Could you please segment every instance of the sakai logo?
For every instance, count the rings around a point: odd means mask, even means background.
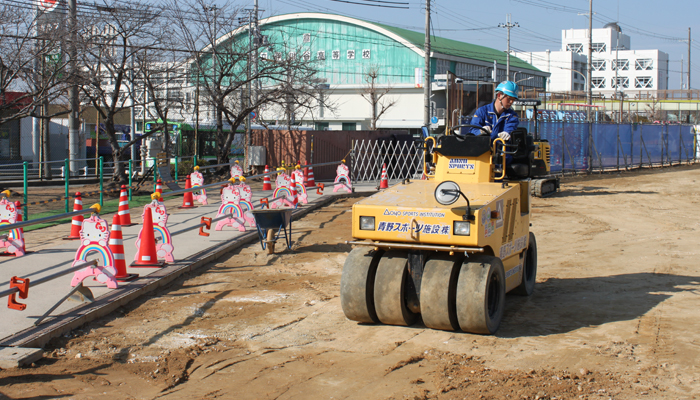
[[[469,170],[474,170],[475,168],[475,164],[468,161],[468,159],[450,159],[448,166],[448,169]]]

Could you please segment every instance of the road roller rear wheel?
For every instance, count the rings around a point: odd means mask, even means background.
[[[341,288],[340,292],[341,304],[344,313],[348,319],[360,322],[371,323],[380,323],[375,310],[374,299],[374,285],[376,269],[383,252],[382,250],[375,251],[366,247],[359,247],[352,250],[346,259],[343,269],[341,279]]]
[[[388,251],[381,258],[377,267],[374,285],[374,297],[377,316],[383,324],[407,326],[414,324],[418,316],[409,310],[406,303],[406,292],[409,280],[411,279],[407,266],[408,259],[406,252],[394,251]]]
[[[453,331],[459,329],[459,325],[456,312],[456,294],[457,280],[461,264],[456,257],[445,254],[438,255],[426,262],[421,283],[420,301],[422,318],[426,327],[443,330]]]
[[[523,263],[522,270],[523,277],[520,285],[513,290],[513,293],[524,296],[529,296],[534,292],[537,270],[537,246],[534,233],[530,232],[529,235],[529,244],[525,254],[525,258]]]
[[[505,276],[503,264],[499,258],[491,256],[473,256],[465,260],[461,266],[458,279],[456,297],[456,309],[460,328],[465,332],[483,334],[493,334],[498,330],[503,314],[505,302]]]

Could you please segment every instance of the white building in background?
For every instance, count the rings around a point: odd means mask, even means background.
[[[546,91],[555,92],[584,91],[586,86],[586,80],[587,56],[569,51],[553,51],[547,50],[543,52],[513,52],[515,56],[525,61],[543,71],[551,73],[546,83]],[[516,81],[520,80],[516,76]]]
[[[632,50],[630,36],[623,34],[617,24],[611,23],[602,28],[592,30],[592,90],[594,94],[602,95],[609,98],[618,90],[630,96],[652,91],[668,89],[669,67],[669,55],[661,50]],[[515,53],[516,56],[543,70],[552,73],[547,88],[551,91],[576,91],[585,90],[585,78],[571,70],[580,71],[585,77],[589,42],[587,29],[562,30],[562,47],[560,51],[552,52]]]

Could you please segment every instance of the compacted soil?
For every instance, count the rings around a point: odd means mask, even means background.
[[[532,199],[532,230],[538,237],[539,267],[536,290],[532,297],[507,296],[504,320],[496,335],[486,336],[426,329],[420,322],[411,327],[358,324],[345,318],[340,307],[339,286],[343,263],[351,247],[342,242],[351,239],[351,205],[356,199],[339,200],[294,222],[294,249],[267,255],[256,242],[161,290],[47,344],[45,357],[30,367],[0,371],[0,399],[216,399],[339,399],[688,399],[700,397],[700,295],[699,234],[700,168],[680,167],[642,173],[596,176],[583,180],[563,182],[561,193],[547,199]]]

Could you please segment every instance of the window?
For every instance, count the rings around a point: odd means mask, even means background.
[[[317,54],[317,59],[320,60],[326,60],[325,51],[318,51]]]
[[[370,59],[370,53],[371,55],[370,49],[363,49],[362,52],[362,58],[365,59]]]
[[[311,56],[310,51],[306,50],[308,51],[304,51],[303,56],[302,56],[304,61],[309,61]]]
[[[350,60],[354,60],[355,58],[355,50],[347,50],[347,59]]]
[[[635,61],[635,70],[653,70],[653,60],[651,59],[639,59]]]
[[[580,43],[570,43],[572,44],[567,44],[567,51],[571,51],[577,53],[582,53],[583,51],[583,45]]]
[[[592,43],[592,52],[598,53],[602,53],[606,52],[606,44],[604,43]]]
[[[268,56],[268,53],[266,52],[262,52],[264,53],[260,53],[260,59],[265,60],[267,60]]]
[[[605,78],[603,77],[594,77],[590,80],[592,80],[592,88],[595,89],[601,89],[605,88]]]
[[[616,60],[612,60],[612,70],[629,70],[629,60],[625,59],[614,59]]]
[[[636,77],[635,80],[635,88],[652,88],[653,86],[653,81],[652,77]]]
[[[605,71],[606,69],[606,60],[595,60],[595,58],[592,62],[592,67],[593,71]]]
[[[310,41],[310,33],[304,33],[303,36],[303,42],[305,43],[309,43]]]
[[[332,53],[332,59],[335,60],[339,60],[340,58],[340,51],[338,50],[333,50]]]
[[[296,52],[291,52],[289,53],[288,54],[288,60],[292,60],[292,61],[296,59]]]
[[[282,56],[281,52],[275,52],[274,54],[274,58],[277,62],[281,61],[282,57]]]
[[[627,77],[617,77],[617,85],[614,78],[611,79],[612,84],[611,87],[614,88],[628,88],[629,86],[629,78]]]
[[[357,126],[355,122],[343,122],[342,125],[342,130],[345,131],[355,131]]]
[[[315,125],[315,130],[319,130],[320,131],[325,130],[329,130],[329,123],[327,122],[316,122]]]

